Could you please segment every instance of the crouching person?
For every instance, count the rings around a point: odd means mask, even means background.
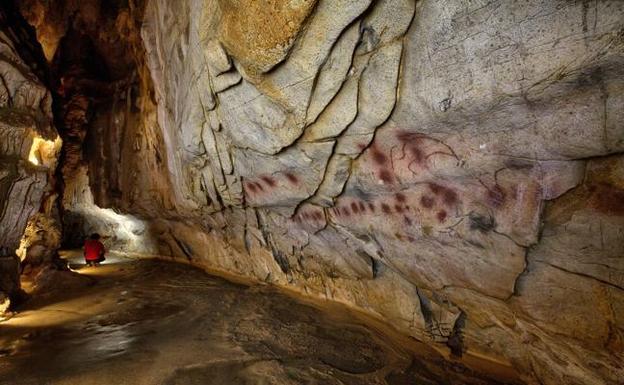
[[[90,237],[90,239],[87,239],[84,244],[84,254],[85,260],[87,265],[92,266],[98,266],[100,262],[105,260],[104,256],[106,252],[104,246],[100,241],[100,235],[97,233],[93,233]]]

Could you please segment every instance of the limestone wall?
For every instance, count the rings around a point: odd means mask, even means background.
[[[23,30],[19,29],[14,20],[9,20],[4,8],[0,14],[0,84],[0,314],[4,312],[9,304],[8,299],[19,295],[19,260],[15,254],[29,220],[40,210],[45,194],[50,193],[49,174],[55,168],[60,144],[56,132],[52,126],[51,101],[49,92],[22,58],[21,53],[24,47],[20,47]]]
[[[107,150],[91,159],[93,197],[101,207],[112,207],[149,221],[149,236],[159,253],[191,261],[214,271],[242,276],[344,303],[380,317],[403,332],[459,355],[466,351],[513,363],[531,384],[617,384],[624,376],[622,365],[624,342],[624,176],[624,3],[620,1],[541,1],[277,0],[273,1],[149,0],[140,29],[146,57],[139,69],[142,85],[134,104],[141,116],[122,130],[104,124],[94,143]]]

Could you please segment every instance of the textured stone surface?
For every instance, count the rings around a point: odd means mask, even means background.
[[[531,384],[616,384],[624,377],[623,310],[624,263],[622,257],[624,113],[624,2],[613,0],[581,1],[405,1],[249,1],[149,0],[142,15],[140,37],[145,53],[136,57],[138,86],[99,105],[97,117],[85,124],[90,148],[102,149],[85,158],[94,204],[140,218],[142,228],[135,236],[152,252],[190,261],[212,271],[243,276],[356,307],[386,321],[407,334],[455,354],[472,353],[513,364]],[[75,188],[86,189],[86,177],[82,177]],[[101,225],[111,234],[115,226]]]
[[[21,239],[28,222],[40,209],[43,201],[50,188],[49,181],[55,167],[60,145],[55,129],[51,125],[51,98],[48,91],[29,66],[38,64],[26,62],[22,59],[30,49],[27,30],[14,17],[10,10],[3,8],[0,12],[0,314],[5,311],[8,305],[6,297],[14,299],[18,297],[20,292],[19,271],[19,260],[16,254]]]
[[[157,94],[158,116],[174,197],[168,218],[151,222],[164,251],[215,270],[243,275],[366,309],[420,340],[509,361],[520,369],[529,383],[616,383],[622,375],[622,318],[622,264],[621,157],[616,154],[624,148],[622,53],[623,6],[621,2],[510,2],[412,1],[343,2],[318,1],[306,18],[294,17],[287,43],[261,57],[247,47],[262,47],[247,39],[234,46],[235,30],[257,31],[253,39],[273,44],[277,36],[262,23],[269,6],[256,19],[220,20],[194,17],[192,10],[224,10],[221,3],[186,1],[172,22],[169,2],[152,0],[147,7],[143,32],[148,64]],[[139,215],[155,218],[155,212],[136,210]],[[601,179],[607,167],[612,179]]]

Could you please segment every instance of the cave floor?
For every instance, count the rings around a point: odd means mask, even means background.
[[[321,306],[302,302],[266,286],[244,286],[213,277],[194,267],[157,260],[133,259],[113,254],[100,268],[85,267],[78,253],[66,253],[70,266],[82,276],[77,284],[64,286],[64,290],[50,291],[46,296],[35,296],[22,307],[14,317],[0,324],[0,384],[204,384],[487,384],[516,383],[509,372],[500,368],[489,368],[487,375],[470,368],[458,361],[445,360],[441,355],[422,344],[398,337],[395,333],[370,323],[365,327],[362,318],[336,305]]]

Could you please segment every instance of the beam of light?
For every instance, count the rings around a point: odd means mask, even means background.
[[[148,223],[138,218],[128,214],[121,214],[112,209],[106,208],[102,208],[93,203],[88,202],[84,202],[73,206],[70,210],[76,215],[82,218],[82,232],[86,235],[96,232],[102,236],[102,240],[108,251],[146,253],[151,252],[155,246],[148,227]]]
[[[66,181],[63,200],[67,219],[71,216],[76,228],[82,234],[86,236],[95,232],[99,233],[102,237],[102,241],[109,251],[144,253],[151,253],[156,248],[156,244],[149,230],[149,223],[133,215],[120,213],[113,209],[99,207],[95,202],[89,183],[89,177],[86,166],[81,166],[70,181]]]

